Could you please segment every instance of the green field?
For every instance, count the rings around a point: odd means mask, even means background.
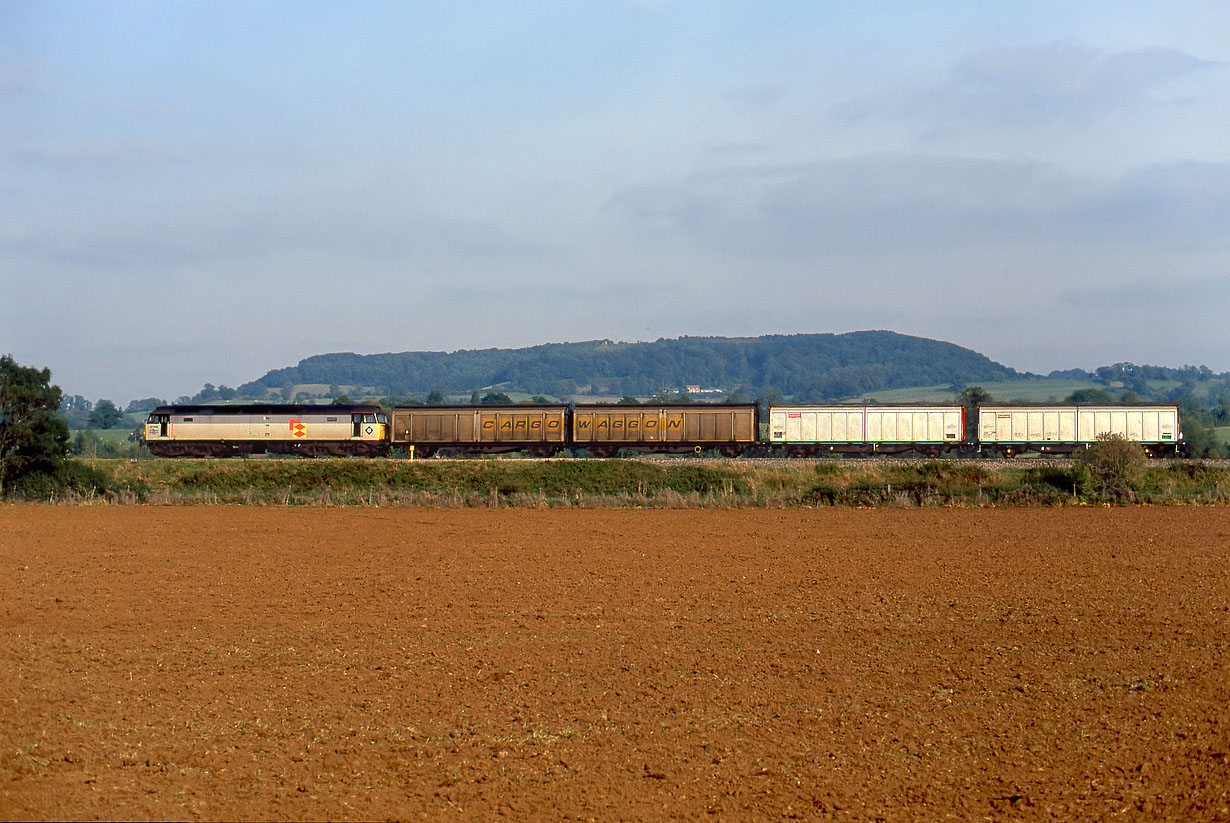
[[[87,431],[91,432],[99,437],[100,441],[111,443],[127,443],[132,432],[132,427],[122,428],[98,430],[70,430],[70,439]]]
[[[981,382],[976,384],[991,394],[994,402],[1061,402],[1075,391],[1082,389],[1097,389],[1105,391],[1117,399],[1125,389],[1120,386],[1110,386],[1090,380],[1079,380],[1040,378],[1027,378],[1022,380]],[[953,401],[954,393],[949,385],[932,385],[865,393],[861,400],[885,403],[947,403]],[[1159,381],[1149,381],[1149,388],[1157,396],[1163,396],[1181,385],[1178,381]]]
[[[81,457],[94,458],[147,457],[149,453],[142,444],[130,439],[133,429],[132,425],[123,428],[99,430],[88,429],[70,431],[69,443],[72,453]]]
[[[1102,384],[1086,380],[1063,380],[1044,378],[978,383],[980,387],[989,392],[995,401],[1004,402],[1018,401],[1029,402],[1057,402],[1080,389],[1106,389]],[[873,392],[865,394],[862,399],[883,403],[953,403],[954,393],[949,385],[935,385]]]

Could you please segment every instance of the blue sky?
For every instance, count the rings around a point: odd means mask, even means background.
[[[1118,361],[1230,369],[1230,40],[1230,4],[905,2],[364,2],[71,2],[0,0],[0,351],[50,369],[65,392],[116,400],[195,393],[203,383],[237,385],[312,354],[513,347],[563,341],[889,329],[952,341],[1025,371],[1092,367]]]

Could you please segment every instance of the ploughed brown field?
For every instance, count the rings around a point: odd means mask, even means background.
[[[1230,508],[687,510],[475,510],[2,506],[0,518],[0,816],[6,819],[463,819],[1206,820],[1230,820]]]

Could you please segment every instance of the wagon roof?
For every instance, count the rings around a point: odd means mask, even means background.
[[[981,409],[1004,409],[1013,408],[1036,409],[1052,409],[1115,410],[1123,411],[1134,409],[1177,409],[1179,404],[1163,402],[1136,402],[1124,404],[1114,403],[1057,403],[1035,402],[1014,402],[1008,403],[994,402],[977,405]]]
[[[200,405],[168,405],[160,406],[152,410],[151,414],[240,415],[334,414],[349,414],[353,413],[382,412],[381,407],[374,405],[327,405],[297,404],[204,404]]]
[[[555,404],[514,403],[515,404],[449,404],[396,406],[392,411],[397,412],[430,411],[464,411],[471,410],[494,411],[539,411],[563,410],[568,408],[568,404],[555,403]]]
[[[615,402],[605,403],[592,402],[594,403],[577,403],[573,406],[578,409],[647,409],[662,408],[706,410],[735,409],[757,407],[757,403],[731,403],[717,402],[709,403],[705,402],[697,403],[653,403],[623,404]]]
[[[872,410],[915,409],[955,410],[964,408],[961,404],[951,403],[797,403],[793,404],[783,403],[772,404],[771,409],[840,409],[856,411],[865,409]]]

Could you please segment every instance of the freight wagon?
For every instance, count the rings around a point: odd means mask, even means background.
[[[571,418],[571,446],[584,449],[599,457],[611,456],[621,448],[642,452],[667,453],[699,452],[710,448],[733,458],[759,441],[758,405],[748,404],[629,405],[581,404],[574,407]]]
[[[413,449],[415,457],[429,457],[442,450],[489,454],[524,450],[533,456],[546,457],[561,451],[567,444],[567,405],[512,405],[508,406],[426,406],[400,407],[393,410],[391,444],[395,447]]]
[[[1088,448],[1102,436],[1115,435],[1140,444],[1149,453],[1156,456],[1176,455],[1180,444],[1179,409],[1178,405],[1011,405],[989,404],[978,408],[978,444],[983,450],[1008,456],[1026,451],[1046,453],[1070,453]]]
[[[800,405],[771,407],[769,414],[769,444],[784,449],[788,455],[803,457],[825,452],[853,454],[896,454],[911,450],[929,456],[937,456],[963,445],[964,411],[963,406]]]

